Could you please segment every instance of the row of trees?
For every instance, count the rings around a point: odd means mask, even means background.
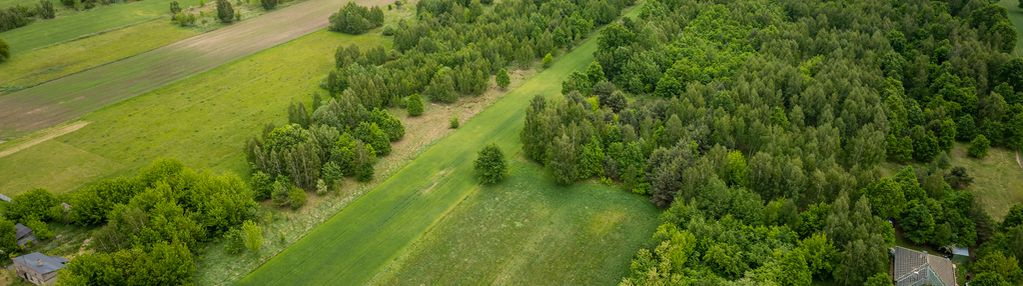
[[[446,0],[431,0],[417,2],[417,21],[400,21],[392,30],[396,51],[382,64],[376,56],[355,62],[339,57],[337,68],[329,74],[323,85],[334,96],[344,93],[354,94],[367,109],[404,106],[407,98],[415,94],[434,102],[451,103],[464,96],[481,95],[490,85],[491,76],[513,64],[526,68],[540,57],[570,46],[589,33],[594,26],[596,15],[586,8],[593,6],[613,7],[611,16],[616,16],[630,1],[572,1],[544,2],[514,1],[497,3],[487,10],[478,2]]]
[[[353,2],[349,2],[338,11],[332,14],[329,18],[329,30],[356,35],[364,33],[372,29],[377,28],[383,25],[384,17],[383,11],[378,5],[371,8],[367,8],[359,5]],[[265,1],[275,1],[273,0],[262,0]]]
[[[613,23],[601,32],[594,62],[585,70],[574,73],[563,84],[564,99],[535,98],[528,109],[522,137],[525,156],[545,166],[557,181],[564,184],[595,177],[621,182],[627,190],[649,195],[658,206],[687,209],[687,218],[666,223],[657,234],[662,245],[639,254],[627,283],[646,284],[725,279],[805,285],[812,279],[833,280],[841,285],[888,284],[885,252],[894,239],[893,228],[881,218],[891,218],[913,242],[938,246],[974,246],[994,239],[993,223],[963,188],[972,182],[964,169],[950,167],[947,153],[957,141],[973,141],[976,156],[982,156],[987,145],[1022,148],[1023,113],[1017,68],[1021,60],[1006,53],[1005,41],[1016,34],[1003,31],[1004,10],[985,1],[902,1],[879,4],[873,1],[724,1],[666,0],[647,2],[639,18]],[[832,266],[815,268],[821,257],[798,249],[808,239],[833,244]],[[932,163],[921,172],[906,169],[894,178],[881,178],[879,165],[887,161]],[[781,234],[781,241],[734,242],[735,237],[758,237],[758,232]],[[739,233],[717,236],[706,229],[740,229]],[[784,235],[783,225],[798,235]]]
[[[8,44],[2,39],[0,39],[0,63],[2,63],[6,61],[11,57],[10,52],[10,48]]]
[[[2,32],[27,25],[32,22],[34,18],[45,19],[52,19],[56,16],[54,6],[50,0],[40,0],[36,7],[17,5],[3,9],[0,9],[0,32]]]

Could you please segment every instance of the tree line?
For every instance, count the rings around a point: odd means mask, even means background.
[[[638,18],[614,22],[601,32],[594,62],[586,69],[573,73],[563,84],[563,99],[536,98],[530,103],[522,136],[524,155],[546,167],[557,182],[564,184],[591,178],[618,182],[627,190],[649,195],[655,205],[687,213],[683,219],[666,222],[654,237],[663,244],[639,254],[626,284],[654,284],[681,281],[732,280],[807,285],[811,279],[832,280],[841,285],[886,284],[887,246],[894,242],[894,228],[884,219],[890,219],[912,242],[940,247],[985,245],[1000,236],[993,223],[964,188],[971,180],[965,169],[950,166],[948,153],[957,141],[975,144],[975,156],[983,156],[988,145],[1017,149],[1023,147],[1023,106],[1019,75],[1020,58],[1009,54],[1016,32],[1006,28],[1006,10],[986,1],[902,1],[878,3],[874,1],[724,1],[666,0],[646,2]],[[904,170],[892,179],[881,176],[881,163],[923,163],[926,168]],[[733,229],[755,241],[734,241]],[[823,243],[832,245],[826,259],[819,252]]]
[[[30,24],[35,19],[52,19],[56,16],[53,4],[50,0],[40,0],[36,6],[29,6],[15,5],[4,9],[0,9],[0,32],[3,32]]]

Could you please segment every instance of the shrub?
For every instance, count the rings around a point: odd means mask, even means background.
[[[297,187],[292,187],[287,196],[288,198],[289,204],[291,208],[297,210],[305,204],[307,197],[305,191]]]
[[[241,227],[241,233],[243,238],[244,246],[252,251],[258,251],[261,247],[263,243],[263,229],[254,222],[250,220],[245,220]]]
[[[46,19],[51,19],[55,18],[55,10],[53,5],[51,1],[47,0],[41,0],[37,8],[37,13],[41,18]]]
[[[33,235],[40,240],[44,241],[50,239],[54,237],[54,233],[51,231],[46,223],[38,219],[31,219],[25,222],[25,226],[33,230]]]
[[[176,15],[182,11],[182,9],[177,1],[173,1],[169,4],[170,8],[170,12],[174,15]]]
[[[424,111],[424,102],[422,97],[417,93],[408,97],[406,105],[406,109],[409,115],[414,117],[422,115]]]
[[[6,217],[14,220],[23,221],[36,219],[41,220],[45,220],[56,216],[54,213],[55,209],[59,208],[60,201],[54,195],[43,189],[37,189],[17,195],[13,198],[11,203],[7,207],[5,214]]]
[[[194,25],[196,20],[196,16],[194,14],[188,13],[180,12],[174,15],[174,22],[183,27],[189,26],[193,26]]]
[[[544,57],[542,61],[542,65],[544,68],[548,68],[551,66],[553,59],[553,57],[551,53],[547,53]]]
[[[449,127],[452,129],[456,129],[460,127],[459,119],[457,116],[453,115],[450,120],[450,122]]]
[[[9,47],[1,38],[0,40],[0,63],[4,62],[8,59],[10,58],[10,54]]]
[[[329,17],[330,24],[328,28],[332,31],[336,31],[349,34],[361,34],[378,27],[382,26],[383,22],[383,11],[378,7],[368,8],[358,5],[353,2],[349,2],[338,11]]]
[[[223,23],[231,23],[235,18],[235,11],[232,5],[228,0],[216,0],[217,10],[217,16],[219,20]]]
[[[4,9],[0,9],[0,32],[5,31],[24,26],[30,23],[34,12],[21,6],[17,6]]]
[[[265,10],[271,10],[275,8],[278,4],[278,0],[260,0],[260,2],[262,6]]]
[[[496,81],[498,86],[502,89],[504,89],[508,87],[510,83],[510,78],[508,73],[506,69],[502,67],[498,72],[496,76]]]
[[[971,142],[968,151],[968,155],[975,158],[984,158],[987,156],[990,146],[991,142],[983,135],[977,135]]]
[[[492,143],[483,148],[478,154],[478,157],[474,163],[474,166],[477,178],[484,184],[494,184],[500,182],[504,177],[507,171],[506,163],[502,151],[496,145]]]
[[[225,251],[229,254],[238,254],[242,252],[245,248],[245,244],[242,236],[242,232],[237,228],[233,228],[228,231],[224,234],[225,244]]]

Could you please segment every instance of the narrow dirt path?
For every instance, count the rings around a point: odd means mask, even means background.
[[[155,89],[175,81],[291,40],[323,28],[328,24],[328,16],[348,0],[309,0],[273,12],[122,60],[81,72],[7,95],[0,98],[0,139],[10,139],[72,120],[96,110]],[[377,5],[390,2],[386,0],[352,0],[364,5]]]
[[[47,131],[36,138],[34,138],[16,145],[10,148],[0,150],[0,158],[2,158],[41,143],[66,134],[76,131],[89,124],[87,121],[80,121],[69,125],[56,128]]]

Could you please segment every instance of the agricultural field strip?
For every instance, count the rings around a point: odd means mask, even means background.
[[[455,207],[458,203],[478,189],[477,183],[472,177],[472,162],[478,149],[487,143],[495,142],[513,156],[517,155],[518,137],[525,115],[524,110],[533,95],[555,93],[560,90],[561,82],[573,71],[581,69],[591,62],[597,43],[596,37],[591,37],[571,52],[563,56],[550,68],[536,75],[519,88],[512,91],[465,124],[458,130],[424,152],[407,166],[303,237],[242,280],[240,284],[287,284],[290,277],[305,277],[310,284],[364,284]]]
[[[16,55],[28,51],[46,47],[116,30],[169,16],[169,4],[172,0],[147,0],[128,3],[119,3],[108,5],[101,5],[92,9],[68,14],[58,14],[57,18],[48,20],[37,20],[29,25],[0,33],[0,37],[10,45],[12,53]],[[183,7],[197,6],[201,0],[178,0]],[[21,5],[35,6],[39,1],[24,1]],[[51,1],[56,5],[63,5],[58,1]]]
[[[0,138],[8,139],[74,119],[103,107],[146,92],[169,83],[294,39],[325,27],[329,16],[342,4],[337,0],[309,0],[262,16],[191,38],[132,57],[45,83],[37,86],[0,97]],[[380,2],[372,0],[359,0],[358,2]]]

